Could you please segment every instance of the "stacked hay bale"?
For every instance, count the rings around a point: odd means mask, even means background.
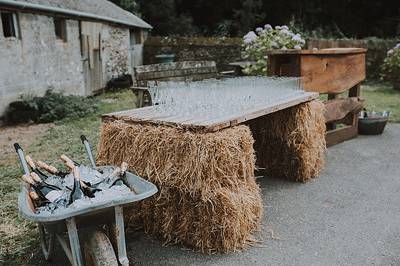
[[[317,177],[324,166],[324,153],[326,148],[325,137],[326,129],[324,115],[324,106],[322,102],[314,100],[262,117],[252,120],[248,124],[253,134],[255,141],[255,147],[257,158],[257,166],[265,168],[266,174],[270,176],[283,177],[291,180],[304,182],[313,178]]]
[[[156,184],[160,192],[155,196],[142,202],[138,210],[132,211],[130,219],[133,226],[142,225],[146,232],[160,237],[168,243],[180,243],[204,252],[226,252],[244,248],[252,241],[252,233],[259,228],[262,214],[262,201],[259,187],[254,180],[255,158],[255,149],[257,153],[257,165],[266,168],[266,173],[271,176],[280,176],[297,181],[306,181],[317,176],[324,166],[325,136],[324,105],[318,101],[311,101],[249,121],[247,125],[243,125],[208,133],[190,131],[177,127],[148,124],[144,122],[125,122],[121,120],[107,120],[103,121],[98,157],[99,164],[119,164],[123,161],[128,162],[130,170]]]
[[[139,124],[131,124],[120,121],[104,121],[98,155],[98,163],[103,164],[112,164],[117,165],[125,160],[129,165],[129,169],[156,184],[160,190],[158,194],[150,199],[142,202],[138,213],[132,221],[139,221],[143,224],[145,231],[163,238],[166,242],[179,243],[192,247],[203,252],[226,252],[244,248],[252,241],[251,233],[259,228],[262,214],[262,201],[259,187],[256,183],[254,177],[255,160],[252,134],[247,126],[239,126],[210,133],[196,133],[174,127]]]

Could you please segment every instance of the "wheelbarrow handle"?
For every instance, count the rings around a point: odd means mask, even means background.
[[[86,151],[87,154],[91,164],[93,168],[96,168],[96,165],[91,148],[89,143],[87,139],[84,135],[81,135],[80,139],[81,139],[82,144],[84,144]]]
[[[14,147],[18,155],[20,162],[25,174],[29,175],[30,173],[30,171],[27,162],[26,162],[23,150],[19,144],[18,143],[14,143]]]

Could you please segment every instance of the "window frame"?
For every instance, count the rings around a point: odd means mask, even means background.
[[[55,17],[53,18],[54,28],[54,33],[57,41],[67,42],[68,41],[67,26],[66,19],[64,18],[59,17]]]
[[[6,10],[0,10],[0,16],[3,34],[3,37],[7,39],[10,38],[22,39],[21,38],[19,22],[19,17],[17,12],[14,12]],[[5,28],[3,14],[5,14],[9,15],[8,20],[8,24],[10,28],[6,31]],[[8,31],[10,34],[5,35]]]
[[[130,29],[129,33],[130,35],[130,46],[133,47],[134,45],[138,45],[143,44],[142,30],[141,29],[133,28],[135,29]],[[134,43],[132,42],[133,40],[134,42]]]

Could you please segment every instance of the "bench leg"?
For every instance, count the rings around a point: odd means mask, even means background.
[[[138,95],[138,104],[137,108],[142,108],[144,105],[144,94],[143,90],[139,90]]]

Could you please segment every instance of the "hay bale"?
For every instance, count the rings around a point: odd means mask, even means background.
[[[324,104],[317,100],[305,103],[250,121],[248,124],[253,134],[257,159],[257,166],[265,168],[265,172],[271,176],[283,177],[291,180],[304,182],[313,178],[317,177],[324,166],[324,153],[326,148],[325,137],[326,130],[324,116]]]
[[[200,251],[208,253],[233,251],[244,248],[253,242],[251,233],[260,228],[260,222],[262,215],[262,200],[260,194],[259,187],[256,185],[236,191],[233,191],[227,188],[218,189],[207,195],[208,200],[205,201],[199,198],[173,188],[161,188],[160,192],[149,200],[143,201],[141,211],[145,232],[165,240],[165,243],[182,244]]]
[[[130,124],[118,121],[103,123],[97,161],[101,164],[111,164],[118,165],[123,161],[127,162],[130,167],[137,175],[146,177],[160,187],[166,186],[176,188],[191,194],[206,194],[219,188],[228,187],[237,189],[243,187],[248,182],[253,182],[255,163],[252,134],[247,126],[240,126],[210,133],[196,133],[173,127],[135,124]]]
[[[103,123],[100,143],[97,161],[101,164],[119,164],[123,161],[127,162],[130,170],[156,184],[160,190],[158,194],[149,199],[142,201],[139,210],[132,211],[132,217],[128,217],[133,227],[137,227],[138,223],[142,223],[146,232],[160,237],[168,243],[180,243],[203,252],[225,252],[232,251],[246,247],[251,241],[251,235],[253,231],[259,228],[262,214],[262,202],[259,188],[254,179],[255,158],[251,133],[247,126],[239,126],[211,133],[203,133],[189,132],[179,128],[152,125],[130,124],[119,121]]]

